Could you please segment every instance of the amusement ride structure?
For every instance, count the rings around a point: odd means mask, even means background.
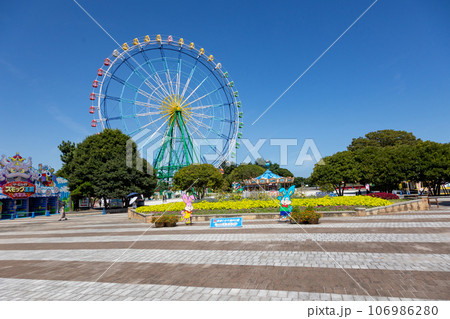
[[[94,117],[90,125],[100,130],[108,128],[117,128],[132,138],[145,136],[148,145],[154,145],[156,150],[152,158],[147,158],[157,171],[159,179],[170,180],[176,171],[185,166],[195,163],[210,163],[217,167],[224,161],[236,156],[235,149],[239,147],[238,139],[243,135],[238,130],[243,127],[241,105],[234,83],[221,64],[215,61],[213,55],[208,55],[203,48],[197,49],[193,42],[187,43],[182,37],[176,40],[171,36],[147,36],[140,38],[136,38],[130,43],[124,43],[121,48],[115,49],[98,70],[96,79],[92,82],[93,90],[89,97],[92,102],[89,111]],[[145,159],[144,149],[140,147],[141,154]]]

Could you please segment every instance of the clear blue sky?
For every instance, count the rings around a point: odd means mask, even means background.
[[[276,98],[371,4],[373,0],[243,1],[94,1],[79,0],[81,4],[121,43],[146,34],[171,34],[194,42],[213,54],[229,71],[239,91],[245,114],[243,135],[255,143],[260,138],[298,138],[301,144],[305,138],[313,138],[323,156],[345,149],[353,137],[362,136],[371,130],[398,129],[412,132],[421,139],[449,143],[450,94],[450,1],[381,0],[254,126],[250,125],[269,104]],[[4,1],[0,2],[0,105],[1,131],[0,154],[12,155],[19,151],[23,156],[32,156],[35,163],[47,163],[58,169],[61,165],[57,146],[63,139],[79,142],[93,132],[90,127],[89,96],[92,81],[103,60],[116,47],[115,43],[70,0],[46,1]],[[298,176],[308,176],[313,166],[294,167],[294,162],[300,150],[299,146],[290,148],[288,167]],[[278,148],[267,143],[260,151],[265,158],[278,161]]]

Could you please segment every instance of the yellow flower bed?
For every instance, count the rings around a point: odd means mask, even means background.
[[[293,198],[291,206],[363,206],[367,207],[386,206],[392,204],[388,200],[367,196],[339,197],[327,197],[320,198]],[[194,203],[194,209],[197,210],[234,209],[232,210],[241,209],[264,208],[279,208],[279,200],[256,200],[244,199],[237,201],[227,201],[207,202],[205,201]],[[185,207],[185,202],[172,203],[149,206],[144,206],[137,208],[137,212],[153,212],[176,211],[183,211]]]

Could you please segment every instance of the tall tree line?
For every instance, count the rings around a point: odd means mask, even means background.
[[[363,137],[355,138],[345,151],[339,152],[323,158],[325,165],[316,164],[310,178],[313,183],[322,186],[331,185],[341,197],[346,185],[355,183],[366,184],[373,184],[375,190],[389,192],[398,188],[400,183],[405,181],[420,182],[434,195],[440,195],[442,184],[450,181],[450,144],[419,140],[411,133],[403,131],[389,130],[381,130],[374,132],[370,132]]]

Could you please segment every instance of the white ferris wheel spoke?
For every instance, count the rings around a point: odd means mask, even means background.
[[[201,133],[195,125],[188,123],[187,124],[191,129],[192,127],[192,130],[196,131],[196,132],[201,138],[206,139],[207,139],[205,135]]]
[[[181,71],[181,49],[178,55],[177,73],[176,82],[176,95],[180,96],[179,95],[180,91]]]
[[[109,77],[120,84],[125,86],[133,90],[141,95],[145,97],[153,100],[159,103],[161,103],[161,100],[156,99],[149,93],[124,80],[108,72],[104,75]]]
[[[156,78],[155,80],[139,63],[137,63],[133,57],[132,59],[135,63],[137,67],[133,67],[133,66],[129,61],[128,59],[123,59],[124,62],[132,72],[130,76],[130,78],[132,74],[136,74],[151,90],[161,96],[159,97],[163,99],[165,97],[158,92],[156,87],[149,81],[148,80],[149,78],[159,85],[162,85],[161,87],[164,91],[163,84],[159,84]],[[145,77],[138,69],[138,68],[144,71],[144,73],[148,75],[148,77]],[[156,74],[158,77],[157,73]]]
[[[166,99],[165,98],[165,96],[160,92],[159,92],[158,88],[159,87],[163,88],[164,87],[158,84],[158,87],[156,86],[151,83],[151,82],[146,79],[148,78],[143,78],[141,74],[139,73],[135,73],[140,75],[137,75],[140,77],[147,86],[148,87],[152,90],[152,94],[146,92],[148,95],[153,97],[154,96],[153,93],[154,93],[162,100]]]
[[[149,99],[150,100],[152,100],[158,103],[159,105],[162,101],[161,98],[156,98],[152,95],[145,91],[141,89],[137,89],[139,90],[137,92],[141,95]]]
[[[140,64],[139,66],[148,76],[148,78],[143,77],[141,73],[139,72],[135,72],[144,82],[152,91],[151,97],[152,95],[153,97],[153,93],[157,95],[161,100],[162,101],[170,94],[167,90],[164,84],[156,70],[156,68],[155,70],[152,64],[152,70],[154,73],[155,77],[152,77]],[[152,80],[156,83],[156,86],[147,79],[149,78]],[[160,88],[164,92],[162,93],[157,89]]]
[[[146,62],[144,63],[148,66],[155,76],[155,78],[153,78],[140,64],[139,66],[158,86],[159,87],[163,90],[166,95],[170,95],[168,91],[167,91],[161,78],[160,78],[158,73],[154,67],[153,64],[148,58],[144,50],[140,50]],[[163,99],[165,98],[164,95],[161,95],[160,98]],[[156,91],[156,87],[154,90]]]
[[[140,90],[146,93],[141,94],[149,98],[150,99],[157,101],[159,103],[165,99],[165,97],[158,89],[159,86],[157,87],[152,84],[151,83],[150,87],[146,81],[146,85],[152,90],[152,93],[149,93],[141,89]],[[156,99],[155,97],[156,95]]]
[[[154,94],[156,94],[160,100],[159,102],[163,101],[166,97],[164,93],[166,92],[164,85],[162,82],[160,83],[155,79],[151,78],[156,84],[156,86],[152,83],[146,80],[144,80],[144,83],[151,89],[152,93],[145,92],[149,95],[149,98],[153,98]],[[159,91],[158,88],[161,88],[162,92]]]
[[[189,99],[201,86],[209,77],[211,74],[212,73],[208,74],[209,75],[205,77],[200,83],[189,95],[186,99],[184,99],[186,103]]]
[[[158,73],[154,67],[150,59],[149,60],[146,54],[144,49],[143,51],[141,46],[140,49],[139,47],[140,51],[146,62],[144,63],[148,66],[155,76],[155,78],[151,77],[152,80],[160,87],[161,87],[165,94],[168,94],[167,89],[166,91],[161,78],[160,78]],[[162,96],[160,97],[163,99],[166,97]]]
[[[175,95],[175,92],[173,86],[172,80],[170,74],[169,68],[167,62],[167,60],[164,54],[163,55],[163,50],[160,50],[161,56],[162,57],[165,71],[166,80],[168,84],[168,88],[171,95]]]
[[[190,74],[184,86],[181,96],[184,96],[186,92],[188,86],[191,80],[197,66],[197,64],[198,60],[197,59],[194,65],[191,70]]]
[[[154,88],[154,92],[158,94],[158,95],[163,101],[167,96],[171,95],[170,94],[166,87],[164,83],[155,69],[156,78],[154,79],[153,79],[156,83],[158,85]],[[157,88],[162,88],[160,89],[164,92],[162,93],[157,90]]]
[[[205,124],[196,120],[197,119],[192,118],[197,125],[202,126],[206,128],[210,131],[214,133],[219,137],[223,139],[227,138],[225,137],[227,136],[223,136],[225,135],[219,133],[212,128],[213,127],[208,126]],[[202,124],[204,125],[199,125]]]
[[[133,100],[123,98],[119,97],[101,95],[98,97],[110,100],[117,101],[121,103],[125,103],[133,105],[142,106],[155,109],[159,109],[159,105],[152,104],[144,102]]]
[[[164,117],[160,117],[142,126],[141,129],[142,129],[159,121],[160,120],[164,119]],[[168,117],[157,130],[158,131],[169,119]]]
[[[150,108],[158,109],[158,110],[160,109],[160,105],[153,104],[140,101],[135,101],[134,105],[135,104],[139,106],[142,106]]]
[[[222,104],[217,104],[203,105],[195,107],[189,107],[189,110],[198,110],[202,109],[215,108],[231,104],[232,103],[220,103]]]
[[[196,103],[194,102],[196,102],[210,95],[211,94],[216,92],[220,90],[221,89],[223,88],[221,87],[218,88],[202,96],[191,102],[185,105]]]
[[[202,122],[192,117],[190,118],[195,122],[196,122],[197,125],[205,128],[209,130],[212,128],[209,126],[208,126]]]
[[[215,118],[213,117],[215,116],[199,113],[192,113],[190,116],[192,117],[193,116],[202,118],[207,119]]]
[[[199,154],[200,152],[200,147],[197,143],[195,138],[193,138],[193,136],[189,131],[189,127],[191,127],[190,124],[188,128],[188,123],[185,124],[187,124],[186,127],[187,132],[191,138],[192,143],[197,147],[198,151]],[[193,150],[192,150],[195,155],[196,155],[197,159],[198,159],[197,155],[195,151],[195,146]],[[195,127],[192,128],[196,129]]]
[[[159,126],[157,130],[155,130],[151,136],[146,139],[142,145],[146,145],[147,143],[147,141],[151,141],[153,138],[165,124],[168,121],[166,120],[165,122],[160,125],[162,126]],[[140,128],[141,131],[145,126],[146,126],[150,124],[150,123]],[[162,139],[161,142],[160,146],[161,146],[164,139]],[[160,117],[158,120],[161,119]]]
[[[160,112],[147,112],[145,113],[139,113],[134,116],[139,117],[147,116],[156,115],[160,114]]]
[[[212,128],[211,128],[210,132],[211,131],[217,135],[219,137],[224,139],[225,138],[227,137],[223,135],[224,134],[219,133],[215,130]]]
[[[188,124],[190,128],[192,128],[200,137],[206,141],[208,146],[217,154],[217,150],[211,146],[214,145],[209,141],[207,137],[198,130],[194,125]],[[195,143],[197,146],[200,152],[200,148],[198,144],[196,143]],[[193,139],[194,141],[196,140],[194,139]]]
[[[175,85],[172,82],[172,80],[169,73],[167,71],[166,76],[166,78],[168,82],[169,91],[171,91],[171,94],[172,96],[175,95],[175,90],[173,86]]]

